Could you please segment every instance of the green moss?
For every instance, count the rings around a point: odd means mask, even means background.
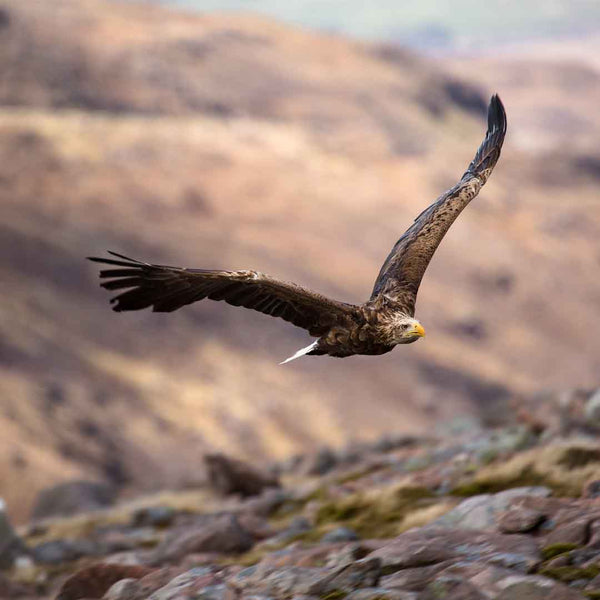
[[[476,477],[472,480],[458,485],[449,493],[452,495],[466,497],[488,493],[495,493],[516,487],[537,486],[544,486],[550,488],[558,496],[567,496],[578,495],[580,490],[574,490],[567,484],[556,481],[550,477],[538,472],[530,464],[510,476],[501,477],[497,476],[487,478],[485,477]]]
[[[543,568],[538,572],[542,575],[566,583],[581,579],[592,579],[600,573],[600,566],[594,565],[583,568],[570,566],[550,567]]]
[[[488,465],[495,461],[498,457],[500,455],[500,451],[496,448],[489,448],[482,452],[479,457],[479,460],[482,465]]]
[[[340,600],[346,597],[348,593],[342,590],[333,590],[321,596],[320,595],[321,600]]]
[[[575,549],[579,546],[575,544],[563,543],[557,543],[544,547],[541,552],[544,560],[548,560],[565,553]]]
[[[257,548],[249,551],[243,554],[235,556],[225,556],[216,560],[216,563],[221,566],[226,566],[237,565],[245,567],[253,566],[260,562],[266,555],[273,552],[273,548]]]
[[[591,463],[596,463],[600,462],[600,449],[585,447],[571,447],[566,449],[557,464],[564,466],[568,469],[574,469],[584,467]]]
[[[586,597],[591,599],[594,600],[600,600],[600,591],[598,590],[594,590],[592,591],[585,591],[583,592]]]
[[[285,522],[296,516],[302,512],[307,504],[312,501],[318,501],[322,502],[328,499],[327,487],[320,487],[301,499],[287,500],[278,507],[278,509],[273,512],[269,519],[270,522],[279,523]]]
[[[286,546],[294,542],[303,542],[309,544],[316,543],[320,541],[325,532],[322,528],[314,528],[304,532],[295,535],[289,538],[285,543]]]
[[[404,487],[393,490],[383,490],[380,495],[364,494],[354,494],[340,500],[326,502],[317,510],[316,521],[318,526],[333,523],[341,523],[356,531],[361,537],[370,538],[395,536],[399,531],[399,526],[406,515],[413,510],[431,505],[435,500],[432,494],[427,488],[419,487]]]

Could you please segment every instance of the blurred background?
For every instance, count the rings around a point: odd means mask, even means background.
[[[598,387],[600,375],[600,4],[594,0],[413,2],[186,0],[158,3],[94,0],[0,0],[0,492],[15,520],[27,518],[34,495],[48,485],[75,478],[106,480],[128,492],[195,484],[202,454],[210,448],[260,460],[282,459],[323,445],[338,447],[391,432],[422,433],[444,428],[511,423],[523,409],[544,420],[544,399],[559,398],[566,389]],[[432,200],[458,180],[484,136],[487,101],[497,91],[506,105],[510,127],[501,161],[485,189],[451,229],[432,262],[419,293],[417,315],[428,331],[426,340],[381,357],[305,358],[281,368],[279,362],[310,342],[306,333],[284,322],[219,303],[204,302],[171,314],[113,313],[88,256],[110,249],[149,261],[205,268],[253,268],[353,303],[367,300],[378,270],[397,238]]]

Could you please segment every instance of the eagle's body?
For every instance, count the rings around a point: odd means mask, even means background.
[[[189,269],[144,263],[112,252],[119,260],[95,258],[89,260],[109,265],[110,269],[101,271],[100,277],[110,279],[100,285],[110,290],[126,290],[112,300],[116,311],[137,310],[150,307],[159,312],[169,312],[202,299],[223,300],[235,306],[241,306],[281,318],[307,330],[317,341],[287,360],[292,360],[306,354],[345,357],[357,354],[376,355],[389,352],[398,344],[412,343],[424,335],[424,329],[414,317],[417,292],[426,268],[443,237],[460,213],[478,193],[489,177],[499,157],[506,130],[505,112],[498,96],[492,96],[488,112],[488,129],[484,140],[459,183],[441,196],[422,213],[398,241],[382,267],[369,300],[361,305],[339,302],[292,283],[283,282],[254,271],[228,271]]]

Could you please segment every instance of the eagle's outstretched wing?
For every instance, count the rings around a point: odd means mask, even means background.
[[[309,331],[312,336],[323,335],[333,325],[352,317],[357,307],[353,305],[335,301],[292,283],[283,282],[254,271],[229,271],[190,269],[144,263],[115,253],[109,252],[120,260],[90,257],[89,260],[111,266],[110,269],[100,271],[100,278],[108,280],[100,285],[109,290],[125,290],[111,300],[114,311],[125,311],[138,310],[150,307],[157,312],[171,312],[185,305],[207,298],[214,300],[223,300],[234,306],[241,306],[283,319]]]
[[[499,157],[506,131],[506,117],[503,105],[498,96],[494,95],[491,99],[488,110],[488,127],[486,135],[474,158],[459,183],[440,197],[415,219],[413,224],[397,242],[381,268],[372,293],[371,302],[382,296],[392,301],[408,314],[414,315],[415,302],[420,282],[435,251],[446,233],[459,214],[478,193],[489,177]]]

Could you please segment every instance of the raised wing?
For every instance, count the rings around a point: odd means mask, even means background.
[[[503,105],[498,96],[494,95],[491,99],[488,110],[488,127],[486,135],[474,158],[459,183],[440,197],[415,219],[413,224],[397,242],[381,268],[371,296],[371,302],[383,296],[409,315],[414,315],[417,292],[423,276],[434,253],[447,231],[461,212],[478,193],[489,177],[499,157],[506,131],[506,117]]]
[[[311,335],[320,336],[327,332],[332,325],[351,318],[356,309],[354,305],[338,302],[330,299],[292,283],[282,282],[260,273],[252,271],[223,271],[181,268],[144,263],[112,252],[108,252],[120,260],[90,257],[91,261],[111,266],[110,269],[100,271],[100,279],[108,279],[100,285],[109,290],[126,290],[110,300],[115,311],[131,311],[151,307],[156,312],[170,312],[202,299],[221,300],[235,306],[241,306],[283,319],[297,326],[308,330]]]

